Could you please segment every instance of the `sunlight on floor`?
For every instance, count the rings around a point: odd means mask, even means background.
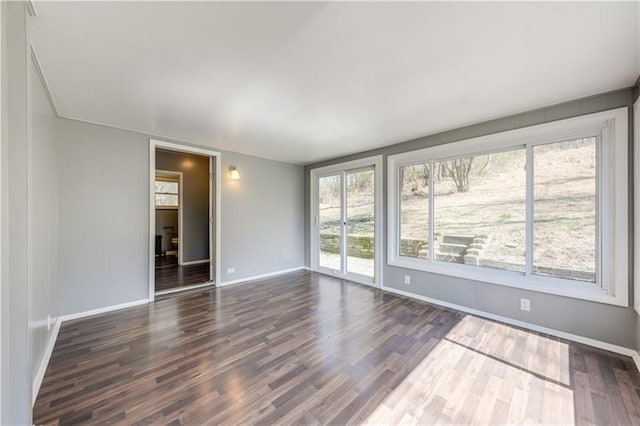
[[[574,397],[570,385],[568,345],[558,341],[471,316],[465,316],[417,367],[410,372],[402,383],[392,391],[367,419],[367,424],[505,424],[541,423],[546,424],[574,424]]]
[[[373,277],[374,273],[374,260],[348,256],[347,261],[347,267],[349,272],[351,272],[366,276]],[[320,265],[331,269],[340,270],[340,255],[321,251],[320,254]]]

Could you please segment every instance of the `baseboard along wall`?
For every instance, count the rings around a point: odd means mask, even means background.
[[[381,290],[393,294],[418,300],[439,306],[452,309],[533,331],[542,333],[609,351],[615,353],[631,357],[640,372],[640,352],[632,349],[565,332],[520,321],[436,299],[423,296],[382,285]],[[51,334],[42,359],[33,381],[32,392],[32,405],[35,404],[36,399],[47,369],[61,326],[63,322],[128,308],[148,303],[148,298],[135,301],[58,317],[54,326],[54,330]],[[313,271],[307,266],[293,268],[219,283],[216,287],[223,287],[233,285],[247,284],[257,280],[302,270]]]

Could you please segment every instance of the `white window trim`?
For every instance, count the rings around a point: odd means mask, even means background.
[[[389,265],[472,280],[621,306],[628,306],[628,169],[627,165],[628,135],[628,108],[619,109],[597,113],[470,139],[399,154],[388,157],[387,171],[388,221],[387,260]],[[398,199],[399,167],[443,158],[478,154],[520,147],[526,145],[547,143],[582,137],[588,134],[599,134],[606,123],[609,141],[602,143],[601,158],[602,169],[599,178],[599,189],[612,187],[613,191],[600,191],[601,204],[600,217],[601,231],[600,250],[603,255],[599,266],[602,287],[573,280],[522,274],[515,272],[399,256],[399,204]],[[609,149],[604,148],[604,143],[608,143]]]
[[[179,179],[177,180],[178,186],[178,193],[169,193],[155,192],[154,196],[158,194],[174,195],[178,195],[178,205],[160,205],[156,204],[156,209],[165,209],[172,210],[181,209],[183,200],[182,191],[183,172],[166,171],[162,170],[156,170],[156,181],[158,181],[158,174],[168,176],[173,175],[173,177]]]

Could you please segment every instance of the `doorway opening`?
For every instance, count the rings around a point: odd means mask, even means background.
[[[312,228],[310,246],[312,270],[342,277],[365,284],[380,287],[382,282],[382,157],[376,156],[311,170],[310,206]]]
[[[220,153],[200,148],[160,141],[151,139],[150,144],[150,249],[149,287],[149,300],[154,300],[154,296],[202,287],[215,285],[219,273],[220,257],[220,183],[216,176],[221,164]]]

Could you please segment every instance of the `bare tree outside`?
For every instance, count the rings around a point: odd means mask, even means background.
[[[411,164],[399,167],[399,255],[427,259],[433,254],[433,260],[468,264],[522,272],[525,268],[526,248],[525,240],[526,204],[526,157],[524,148],[455,159]],[[534,187],[534,273],[594,282],[596,266],[596,138],[586,138],[537,146],[534,150]],[[346,175],[348,196],[348,230],[349,246],[355,245],[359,255],[363,255],[372,243],[374,221],[371,214],[371,175],[364,173],[351,173]],[[330,254],[337,253],[341,239],[341,175],[320,178],[320,228],[323,250]],[[430,224],[434,224],[434,248],[429,247]],[[433,211],[429,204],[433,192]]]
[[[488,155],[478,157],[468,157],[451,160],[439,163],[440,169],[445,173],[439,173],[438,177],[450,177],[455,184],[456,192],[461,193],[465,193],[469,191],[471,183],[470,178],[473,175],[478,176],[482,176],[486,170],[492,157]]]

